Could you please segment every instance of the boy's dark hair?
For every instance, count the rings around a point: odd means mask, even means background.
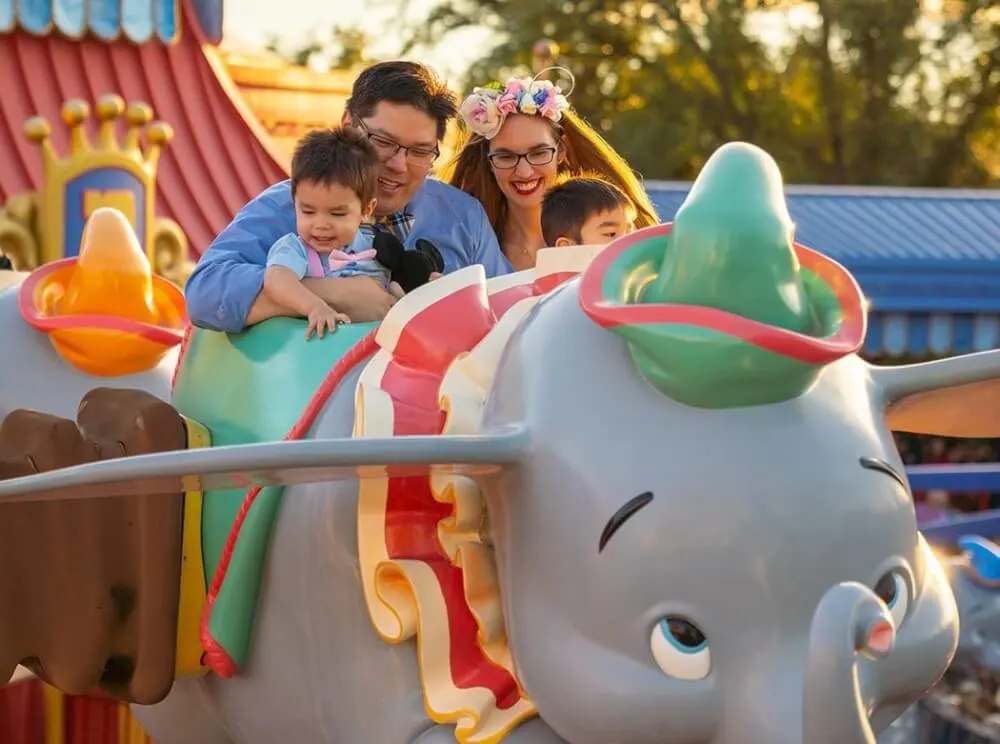
[[[375,64],[361,71],[355,80],[345,107],[355,117],[365,118],[373,115],[376,105],[383,101],[409,105],[433,117],[437,123],[437,140],[444,139],[448,122],[457,115],[458,105],[457,96],[437,74],[432,68],[417,62],[404,60],[393,60]]]
[[[339,127],[333,129],[315,130],[308,133],[298,142],[291,161],[291,185],[293,198],[299,183],[310,182],[325,186],[340,184],[355,191],[364,209],[375,196],[376,184],[379,161],[377,153],[365,134],[352,128]]]
[[[593,215],[619,208],[634,209],[629,199],[621,189],[596,175],[579,175],[567,178],[553,186],[545,195],[542,206],[541,223],[543,237],[547,246],[553,246],[557,238],[566,237],[578,242],[582,241],[581,228]]]

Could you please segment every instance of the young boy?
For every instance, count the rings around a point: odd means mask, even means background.
[[[581,175],[567,178],[549,190],[543,200],[541,222],[543,236],[548,246],[593,245],[605,244],[622,235],[632,232],[635,215],[635,209],[630,200],[619,188],[599,177],[590,175]]]
[[[296,218],[296,232],[287,234],[274,243],[268,254],[263,290],[274,302],[302,314],[308,321],[306,337],[311,337],[314,331],[322,339],[326,330],[335,331],[338,323],[350,323],[350,317],[331,308],[300,281],[306,276],[369,276],[388,288],[391,279],[388,269],[378,262],[373,244],[374,228],[361,223],[370,222],[376,204],[375,193],[379,160],[374,148],[362,132],[347,128],[312,131],[302,138],[294,152],[291,167],[291,186]]]

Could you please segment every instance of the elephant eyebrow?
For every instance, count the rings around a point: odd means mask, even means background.
[[[610,539],[615,533],[625,522],[642,508],[650,503],[653,499],[653,493],[650,491],[646,491],[632,498],[617,510],[608,521],[603,530],[600,536],[599,543],[599,553],[601,553]]]
[[[902,475],[886,462],[880,459],[871,457],[860,457],[860,464],[863,468],[883,473],[894,479],[904,490],[908,491],[908,487]]]

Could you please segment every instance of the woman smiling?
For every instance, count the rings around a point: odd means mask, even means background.
[[[560,176],[593,172],[617,186],[632,200],[636,210],[636,228],[659,223],[656,212],[639,179],[626,162],[599,134],[575,113],[559,87],[537,77],[533,79],[510,78],[505,84],[495,83],[474,90],[463,102],[459,114],[465,128],[462,144],[448,174],[449,183],[479,199],[485,208],[504,252],[516,271],[534,266],[536,250],[545,246],[541,228],[541,208],[544,195]]]

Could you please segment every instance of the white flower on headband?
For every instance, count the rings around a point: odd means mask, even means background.
[[[478,134],[490,140],[498,132],[503,122],[503,117],[500,112],[497,101],[499,91],[476,87],[461,105],[459,112],[468,127]]]
[[[461,105],[459,112],[464,122],[474,133],[489,140],[497,135],[507,115],[514,113],[529,115],[540,115],[557,123],[569,105],[567,98],[560,87],[547,80],[536,78],[509,78],[505,84],[496,82],[484,87],[476,87]],[[562,71],[569,75],[569,70]]]

